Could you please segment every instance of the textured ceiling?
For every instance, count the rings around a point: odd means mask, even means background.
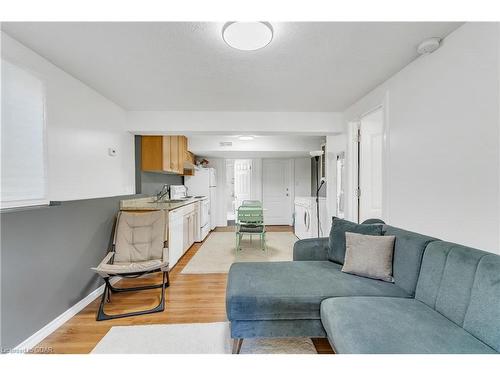
[[[361,23],[337,22],[315,23],[307,22],[273,23],[275,33],[273,41],[265,48],[255,51],[238,51],[226,45],[221,38],[222,23],[161,22],[157,23],[2,23],[2,30],[126,109],[136,110],[293,111],[340,111],[401,69],[415,58],[417,44],[427,37],[444,37],[458,27],[460,23]]]

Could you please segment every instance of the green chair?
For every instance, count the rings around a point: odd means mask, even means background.
[[[257,200],[243,200],[242,202],[242,206],[255,206],[262,207],[262,205],[261,201]]]
[[[243,205],[239,207],[237,211],[236,233],[236,253],[241,249],[241,237],[246,234],[250,235],[250,240],[252,239],[252,235],[260,235],[261,247],[263,251],[266,250],[265,235],[266,234],[263,216],[263,210],[262,205],[255,205]]]

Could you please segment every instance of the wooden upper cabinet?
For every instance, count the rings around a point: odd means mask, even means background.
[[[143,171],[149,171],[160,172],[164,170],[163,166],[164,164],[163,152],[164,146],[164,137],[154,136],[141,136],[141,167]]]
[[[187,138],[184,136],[142,136],[141,148],[142,164],[142,170],[145,171],[169,173],[184,174],[185,162],[191,163],[190,153],[187,149]],[[194,162],[194,154],[192,159]]]

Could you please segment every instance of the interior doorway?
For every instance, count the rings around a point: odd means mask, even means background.
[[[226,159],[226,207],[227,225],[230,226],[235,224],[237,208],[241,205],[242,201],[252,199],[252,169],[253,163],[251,159]]]
[[[361,117],[358,126],[357,148],[358,152],[357,173],[357,218],[360,223],[367,219],[374,218],[383,219],[383,167],[384,139],[384,114],[382,106]]]

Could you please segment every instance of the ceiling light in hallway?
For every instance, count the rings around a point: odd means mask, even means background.
[[[265,22],[227,22],[222,29],[222,36],[225,42],[230,46],[236,49],[248,51],[256,50],[264,47],[270,43],[273,38],[273,28],[269,23]]]
[[[255,138],[252,136],[241,136],[240,135],[239,140],[245,141],[249,140],[253,140]]]

